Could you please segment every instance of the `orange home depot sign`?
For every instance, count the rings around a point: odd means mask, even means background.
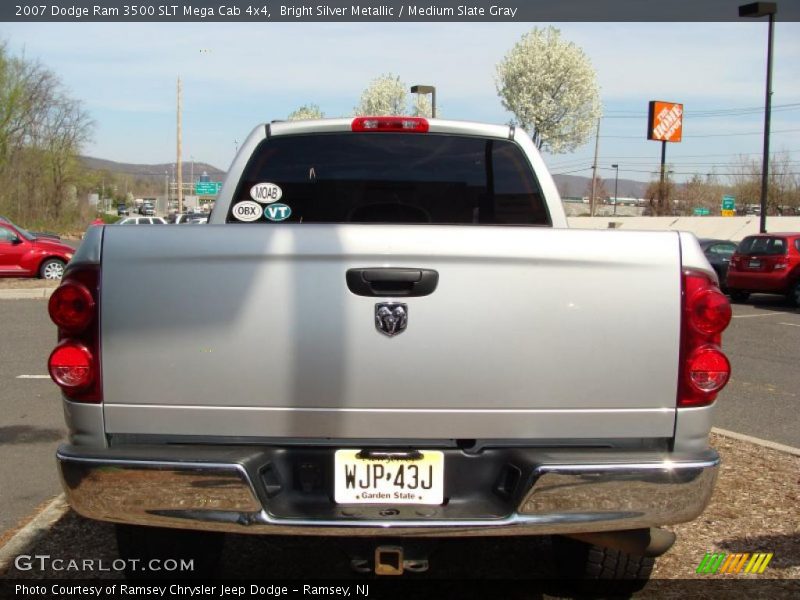
[[[648,134],[647,139],[652,140],[668,142],[681,142],[682,132],[683,104],[660,101],[650,101],[649,105],[648,126]]]

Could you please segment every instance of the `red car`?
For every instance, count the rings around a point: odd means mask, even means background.
[[[750,293],[764,293],[786,295],[789,300],[800,307],[800,232],[791,233],[766,233],[746,237],[740,243],[730,261],[727,277],[727,287],[733,301],[740,302],[746,301]]]
[[[75,249],[52,238],[38,237],[4,219],[0,223],[0,277],[40,277],[46,279],[61,279],[66,263],[72,258]]]

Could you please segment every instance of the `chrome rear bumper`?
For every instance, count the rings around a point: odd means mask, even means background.
[[[541,455],[549,460],[533,467],[529,476],[522,476],[523,488],[514,496],[516,507],[503,517],[480,519],[444,518],[434,510],[420,511],[412,518],[378,518],[374,506],[369,514],[359,514],[360,507],[336,507],[324,517],[282,518],[270,511],[270,490],[262,482],[264,463],[254,459],[253,449],[202,447],[201,451],[179,447],[90,449],[64,445],[56,452],[62,481],[70,505],[84,517],[111,522],[229,532],[286,535],[409,536],[413,537],[561,534],[638,529],[688,521],[698,517],[710,500],[720,458],[711,448],[699,456],[619,457],[604,461],[589,461],[591,453],[583,453],[584,461],[553,461],[553,453]]]

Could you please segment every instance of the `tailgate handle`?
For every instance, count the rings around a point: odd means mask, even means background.
[[[369,268],[349,269],[346,273],[346,280],[348,287],[353,294],[364,296],[400,296],[409,297],[430,295],[435,290],[438,284],[438,272],[431,269],[397,268],[377,268]]]

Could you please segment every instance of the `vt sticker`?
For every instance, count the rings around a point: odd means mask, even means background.
[[[264,207],[264,213],[267,219],[274,221],[282,221],[287,219],[291,216],[292,212],[290,207],[281,203],[275,203]]]

